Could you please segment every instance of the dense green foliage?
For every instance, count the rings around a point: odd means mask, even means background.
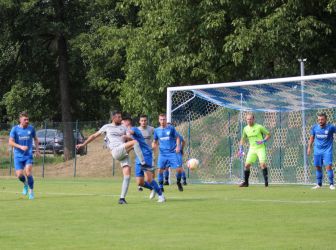
[[[137,0],[82,0],[78,1],[60,0],[32,0],[16,1],[0,0],[0,94],[1,98],[0,109],[2,120],[12,120],[17,112],[23,108],[34,113],[34,119],[61,120],[64,93],[62,89],[68,93],[70,106],[64,110],[71,110],[72,120],[86,120],[107,119],[109,110],[119,108],[133,114],[146,113],[157,114],[165,109],[166,87],[171,86],[255,79],[298,75],[298,58],[307,58],[306,74],[333,72],[336,66],[336,48],[334,44],[336,37],[336,0],[307,1],[287,0],[258,1],[246,0],[242,1],[224,0],[167,0],[163,1]],[[69,89],[64,89],[59,80],[60,61],[59,44],[60,38],[64,38],[67,55],[66,74],[69,81]]]
[[[334,249],[334,237],[325,237],[325,228],[333,228],[335,219],[333,211],[335,204],[335,193],[327,188],[320,190],[312,190],[307,186],[271,186],[267,189],[255,185],[245,189],[230,185],[188,185],[184,193],[178,192],[175,185],[166,187],[167,202],[163,205],[148,199],[149,191],[138,192],[134,181],[130,186],[127,205],[121,206],[117,204],[122,179],[71,179],[65,180],[49,179],[45,180],[37,179],[35,184],[36,199],[31,201],[19,194],[23,185],[15,179],[1,179],[0,191],[1,249],[151,249],[314,249]],[[19,239],[22,234],[25,240]]]

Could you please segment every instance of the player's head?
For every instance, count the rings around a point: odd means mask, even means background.
[[[148,124],[148,119],[147,115],[141,115],[139,121],[141,127],[146,128]]]
[[[124,117],[123,116],[122,123],[125,127],[131,127],[132,125],[132,118],[128,116]]]
[[[19,121],[21,126],[23,127],[27,127],[29,123],[29,119],[28,115],[26,111],[24,111],[20,113],[19,116]]]
[[[254,124],[255,117],[254,116],[252,113],[248,113],[250,114],[247,114],[246,119],[247,124],[251,126]]]
[[[166,127],[167,125],[167,120],[166,115],[162,113],[162,114],[159,115],[159,123],[161,127]]]
[[[122,121],[122,115],[121,111],[120,111],[116,110],[118,111],[113,111],[111,114],[111,119],[112,123],[115,123],[116,125],[120,125]]]
[[[321,127],[325,126],[327,122],[327,117],[326,113],[322,112],[321,112],[317,114],[318,118],[318,122]]]

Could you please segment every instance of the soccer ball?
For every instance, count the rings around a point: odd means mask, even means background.
[[[199,160],[198,160],[194,158],[190,159],[189,159],[187,163],[187,167],[191,170],[194,170],[198,168],[199,164]]]

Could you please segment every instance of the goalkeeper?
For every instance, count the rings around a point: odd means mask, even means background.
[[[248,187],[249,185],[250,168],[252,164],[256,162],[257,158],[259,159],[260,166],[262,170],[265,182],[265,187],[268,187],[268,170],[266,164],[266,147],[265,143],[269,140],[271,136],[269,131],[266,128],[259,124],[255,123],[255,119],[253,114],[247,114],[246,120],[248,125],[244,127],[242,136],[239,147],[239,156],[241,157],[244,155],[243,146],[245,140],[248,139],[249,143],[249,150],[247,154],[245,165],[244,174],[244,182],[240,183],[240,187]]]

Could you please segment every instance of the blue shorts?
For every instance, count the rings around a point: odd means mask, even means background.
[[[140,163],[137,158],[135,165],[135,176],[138,177],[144,177],[144,173],[146,170],[146,169],[142,167],[141,163]],[[152,164],[153,160],[151,155],[149,156],[150,155],[146,156],[148,155],[144,156],[145,161],[148,166],[152,167]]]
[[[175,169],[181,166],[179,162],[179,161],[178,157],[176,153],[170,153],[172,154],[168,154],[162,155],[160,154],[158,158],[158,167],[159,169],[163,169],[167,167],[171,167],[171,168]]]
[[[28,165],[32,165],[33,163],[33,156],[24,156],[26,157],[22,157],[18,158],[14,157],[14,164],[15,170],[22,170]]]
[[[326,154],[318,155],[314,155],[314,166],[317,167],[328,166],[332,166],[332,164],[333,158],[332,153],[324,153]]]

